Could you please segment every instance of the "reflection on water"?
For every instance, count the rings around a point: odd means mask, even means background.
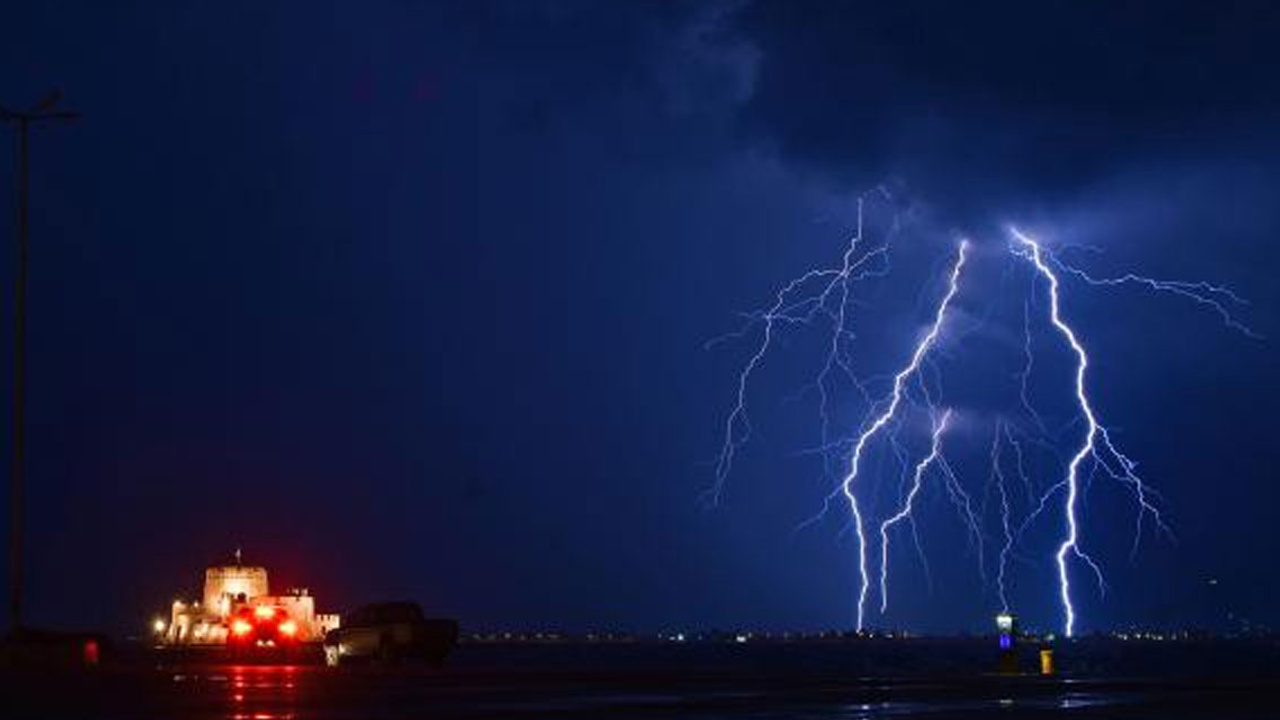
[[[231,700],[230,719],[235,720],[293,720],[298,717],[297,668],[291,665],[279,666],[232,666],[228,672],[228,690]]]
[[[911,680],[788,682],[767,678],[758,680],[718,679],[692,681],[683,677],[561,675],[441,673],[423,669],[356,668],[340,672],[312,666],[242,666],[178,670],[158,677],[162,710],[153,714],[118,714],[111,717],[211,720],[383,720],[428,717],[438,720],[515,717],[520,719],[593,720],[658,717],[686,720],[891,720],[908,717],[973,718],[1062,717],[1111,712],[1142,720],[1228,720],[1258,716],[1239,712],[1246,704],[1222,708],[1222,690],[1190,692],[1179,682],[974,677],[962,680]],[[1248,685],[1240,690],[1245,698],[1271,697]]]
[[[1135,699],[1124,694],[1067,692],[1017,698],[1001,697],[989,699],[941,698],[925,701],[888,701],[851,703],[836,701],[817,703],[798,699],[784,711],[760,709],[763,703],[740,702],[759,695],[748,693],[700,693],[694,696],[658,692],[618,694],[592,692],[588,687],[533,701],[491,702],[474,705],[473,709],[491,712],[496,715],[507,713],[545,713],[547,717],[590,717],[594,712],[605,718],[643,710],[691,720],[834,720],[868,720],[931,715],[937,713],[959,714],[965,717],[985,717],[994,712],[1014,710],[1035,711],[1072,710],[1081,708],[1113,705]],[[733,710],[699,710],[698,705],[732,704]]]
[[[173,683],[201,684],[206,683],[221,688],[218,699],[220,705],[229,709],[228,717],[232,720],[295,720],[299,717],[298,674],[306,670],[291,665],[273,666],[245,666],[228,666],[208,675],[176,673],[172,676]]]

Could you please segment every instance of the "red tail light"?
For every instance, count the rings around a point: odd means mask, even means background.
[[[247,635],[252,629],[252,625],[247,621],[240,619],[235,619],[232,624],[232,632],[236,635]]]
[[[280,633],[286,636],[292,637],[297,633],[297,624],[292,620],[284,620],[278,627]]]

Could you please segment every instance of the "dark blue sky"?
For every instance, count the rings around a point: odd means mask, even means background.
[[[1242,315],[1262,334],[1279,337],[1276,238],[1280,236],[1278,13],[1267,3],[841,3],[148,3],[44,2],[16,9],[0,29],[0,102],[22,105],[59,86],[84,120],[33,134],[29,421],[29,597],[33,622],[126,629],[198,582],[200,569],[240,545],[281,583],[310,585],[328,606],[406,595],[473,628],[755,626],[804,629],[851,625],[855,547],[836,518],[794,535],[827,491],[810,448],[816,429],[812,399],[787,403],[813,372],[802,341],[788,347],[752,396],[757,428],[717,510],[700,508],[747,343],[702,349],[804,268],[837,262],[854,216],[854,195],[883,182],[896,200],[877,214],[909,221],[892,274],[867,292],[867,370],[896,370],[920,327],[957,232],[974,236],[985,262],[960,306],[975,317],[1011,302],[1001,278],[1004,222],[1026,224],[1052,243],[1087,243],[1106,251],[1073,256],[1100,274],[1130,270],[1227,283],[1254,302]],[[1273,411],[1280,403],[1276,343],[1246,340],[1191,303],[1124,290],[1072,289],[1068,311],[1094,355],[1098,407],[1163,498],[1177,542],[1147,539],[1135,560],[1128,557],[1132,508],[1121,492],[1099,490],[1087,523],[1112,587],[1103,601],[1082,582],[1083,627],[1203,624],[1230,611],[1280,624],[1273,556],[1280,546]],[[932,590],[917,570],[903,569],[889,623],[926,631],[986,628],[993,607],[940,500],[923,534],[934,564]],[[949,348],[953,399],[972,420],[957,437],[956,463],[982,482],[983,425],[1005,388],[982,371],[1007,338],[992,326]],[[1033,623],[1056,624],[1050,571],[1042,554],[1020,564],[1019,607]],[[12,392],[6,341],[4,398]]]

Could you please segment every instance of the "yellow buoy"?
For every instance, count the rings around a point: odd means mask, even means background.
[[[1053,653],[1053,649],[1042,649],[1039,654],[1040,664],[1040,671],[1041,675],[1053,675],[1055,671],[1054,666]]]

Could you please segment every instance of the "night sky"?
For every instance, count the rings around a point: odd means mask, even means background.
[[[868,374],[895,371],[919,334],[959,233],[974,238],[980,261],[960,303],[970,332],[947,343],[947,398],[967,420],[955,436],[955,466],[981,488],[990,417],[1009,400],[1006,312],[1021,305],[1027,270],[1004,256],[1005,223],[1028,227],[1068,257],[1102,276],[1129,271],[1226,283],[1253,302],[1239,316],[1269,340],[1249,340],[1188,301],[1126,289],[1066,288],[1064,308],[1094,356],[1090,385],[1100,412],[1162,498],[1175,541],[1147,535],[1131,559],[1133,506],[1121,488],[1095,482],[1086,535],[1110,582],[1104,599],[1077,573],[1083,628],[1226,626],[1226,614],[1279,625],[1276,408],[1280,406],[1280,286],[1274,278],[1280,248],[1280,12],[1269,2],[894,2],[22,3],[0,23],[0,103],[24,106],[58,86],[82,120],[33,132],[28,479],[28,610],[32,624],[133,631],[176,596],[198,592],[202,568],[243,546],[246,560],[268,565],[276,585],[307,585],[328,609],[405,596],[470,628],[842,628],[852,626],[856,549],[839,510],[799,533],[831,487],[812,453],[817,427],[813,396],[800,394],[817,362],[801,337],[783,345],[750,396],[755,433],[714,509],[702,504],[750,338],[703,349],[809,266],[837,263],[855,220],[856,195],[882,183],[894,197],[870,210],[870,227],[905,222],[889,276],[869,287],[857,310]],[[946,632],[987,629],[996,607],[949,508],[935,491],[920,530],[933,570],[930,584],[904,542],[892,612],[870,624]],[[1017,563],[1017,608],[1033,626],[1057,626],[1050,559],[1042,542]],[[12,291],[3,292],[3,427],[8,457]],[[1045,393],[1070,381],[1046,333]],[[6,145],[0,192],[13,197],[12,145]],[[849,427],[865,412],[850,399],[837,410]],[[12,248],[13,204],[3,204],[4,240]],[[13,260],[1,264],[3,287],[12,288]]]

